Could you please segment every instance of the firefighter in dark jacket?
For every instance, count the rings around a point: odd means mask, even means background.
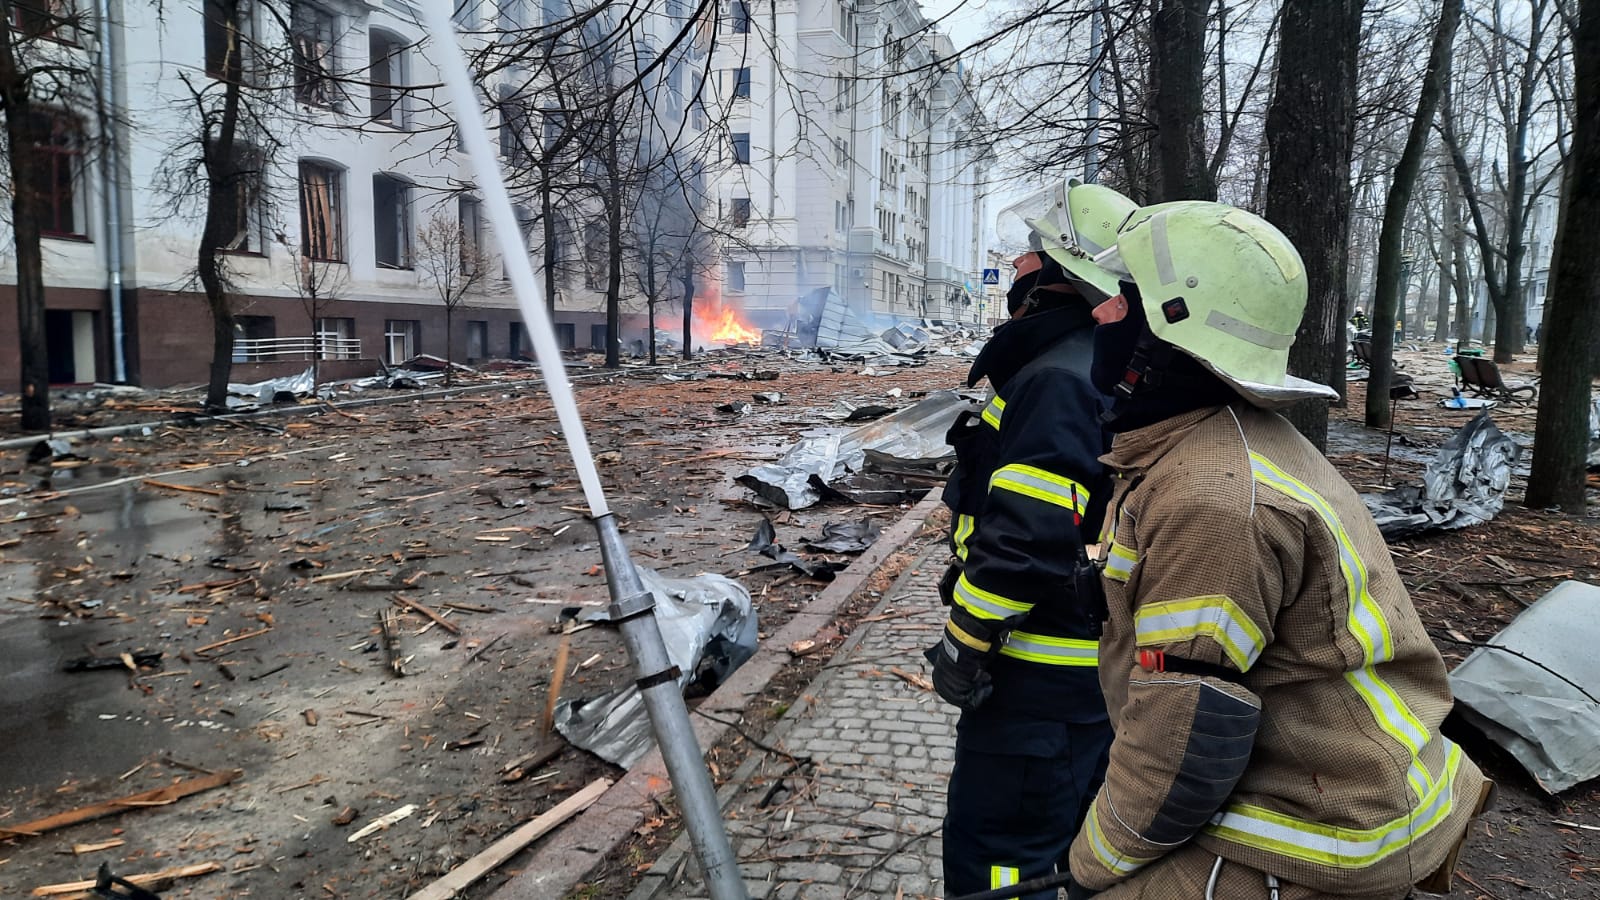
[[[984,408],[964,414],[948,435],[959,461],[943,496],[955,516],[950,540],[955,558],[940,587],[951,614],[940,641],[927,652],[935,687],[944,699],[962,709],[943,836],[945,892],[953,896],[1006,886],[1064,868],[1065,855],[1104,772],[1111,735],[1096,668],[1101,603],[1085,547],[1094,543],[1109,490],[1098,459],[1107,449],[1099,421],[1105,399],[1089,381],[1094,305],[1117,291],[1117,280],[1088,259],[1108,247],[1135,204],[1113,190],[1074,181],[1011,206],[1000,219],[1024,222],[1033,251],[1018,258],[1007,304],[1013,319],[999,326],[971,368],[969,386],[988,378],[995,396]],[[1026,900],[1054,899],[1052,891],[1027,895]]]

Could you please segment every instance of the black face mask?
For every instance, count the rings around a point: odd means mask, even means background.
[[[1128,312],[1121,321],[1095,327],[1093,338],[1093,356],[1090,373],[1091,381],[1098,390],[1107,395],[1112,395],[1125,376],[1141,336],[1145,333],[1147,323],[1138,288],[1132,282],[1120,282],[1120,288],[1128,306]]]

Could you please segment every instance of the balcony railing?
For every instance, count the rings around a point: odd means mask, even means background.
[[[361,339],[340,337],[329,335],[275,338],[235,339],[232,362],[245,362],[304,361],[316,359],[329,360],[348,360],[359,359],[361,355]]]

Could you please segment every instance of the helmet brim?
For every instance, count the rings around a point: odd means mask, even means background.
[[[1246,381],[1230,375],[1200,356],[1179,347],[1184,352],[1231,386],[1253,405],[1267,409],[1281,409],[1306,400],[1320,399],[1330,401],[1339,400],[1339,393],[1329,386],[1291,375],[1285,375],[1285,382],[1282,386]]]

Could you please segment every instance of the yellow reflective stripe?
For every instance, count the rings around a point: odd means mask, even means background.
[[[981,652],[987,652],[991,646],[990,642],[982,640],[971,634],[957,625],[953,620],[946,624],[947,632],[958,641]]]
[[[1259,453],[1251,452],[1252,473],[1257,481],[1310,508],[1322,519],[1335,540],[1346,585],[1348,611],[1346,625],[1363,652],[1362,667],[1345,673],[1345,678],[1363,699],[1380,727],[1409,750],[1413,762],[1407,778],[1420,796],[1433,786],[1433,780],[1418,760],[1419,751],[1433,738],[1429,731],[1392,688],[1377,675],[1376,665],[1394,658],[1392,634],[1379,606],[1370,593],[1367,570],[1337,514],[1326,500],[1303,483],[1284,472]]]
[[[982,420],[997,430],[1001,427],[1001,421],[1006,404],[1002,397],[996,396],[989,403],[983,411],[981,415]]]
[[[974,516],[962,514],[957,516],[957,522],[953,537],[956,555],[959,559],[966,560],[968,553],[968,543],[975,531],[976,521]]]
[[[1085,821],[1084,831],[1089,845],[1097,860],[1110,872],[1119,876],[1126,876],[1153,861],[1124,855],[1114,848],[1106,839],[1100,826],[1097,799],[1091,806]]]
[[[1138,563],[1138,557],[1134,552],[1113,540],[1106,558],[1105,573],[1106,577],[1122,582],[1126,582],[1130,579],[1133,566]]]
[[[1452,808],[1462,752],[1454,743],[1444,740],[1447,751],[1444,774],[1429,789],[1410,812],[1380,826],[1369,829],[1351,829],[1311,822],[1247,804],[1236,804],[1219,813],[1205,829],[1208,833],[1233,842],[1313,864],[1346,869],[1366,868],[1407,847],[1448,817]]]
[[[1093,640],[1056,637],[1017,631],[1011,631],[1000,651],[1001,655],[1047,665],[1093,667],[1097,665],[1098,653],[1098,642]]]
[[[990,889],[1013,886],[1020,882],[1020,869],[1013,867],[991,866],[990,873]]]
[[[1220,594],[1147,604],[1135,613],[1136,640],[1139,647],[1186,642],[1202,637],[1209,637],[1220,646],[1228,658],[1240,672],[1247,672],[1265,649],[1265,640],[1260,628],[1229,598]]]
[[[982,619],[1005,619],[1026,614],[1032,610],[1033,604],[1019,602],[974,586],[963,573],[959,578],[954,590],[954,600],[974,615]]]
[[[1010,464],[997,469],[990,478],[989,487],[991,491],[997,488],[1021,494],[1066,508],[1081,516],[1085,510],[1089,495],[1088,490],[1073,480],[1033,466],[1018,464]]]

